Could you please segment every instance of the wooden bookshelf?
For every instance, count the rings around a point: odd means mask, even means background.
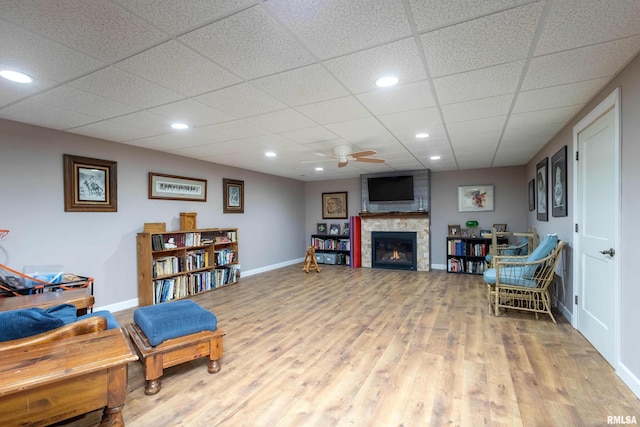
[[[238,230],[234,228],[209,228],[168,232],[148,233],[137,233],[137,244],[138,294],[139,307],[177,299],[185,298],[195,294],[212,290],[238,282],[240,275],[240,268],[238,256]]]
[[[318,263],[344,265],[350,265],[351,257],[351,240],[349,235],[335,235],[313,234],[311,237],[311,244],[315,249],[316,258]],[[317,259],[320,255],[323,259]]]
[[[492,241],[490,238],[476,237],[455,237],[449,236],[447,239],[447,272],[452,273],[483,274],[486,268],[485,259]],[[507,243],[507,238],[498,238],[499,244]]]

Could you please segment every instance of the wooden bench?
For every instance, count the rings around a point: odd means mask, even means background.
[[[35,307],[46,308],[62,304],[71,304],[76,306],[79,315],[86,314],[89,308],[93,306],[94,302],[94,298],[86,287],[77,289],[55,292],[45,292],[36,294],[4,298],[0,298],[0,311],[5,311]]]
[[[104,408],[101,426],[124,426],[122,411],[127,391],[127,363],[138,360],[121,329],[110,329],[34,344],[23,344],[15,346],[12,341],[0,344],[0,418],[3,426],[24,425],[45,426],[99,409]],[[105,325],[104,318],[97,318]]]

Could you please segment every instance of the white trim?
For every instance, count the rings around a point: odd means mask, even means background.
[[[613,108],[615,128],[614,132],[616,143],[614,159],[615,163],[617,191],[614,195],[615,199],[613,216],[614,224],[614,234],[616,255],[614,259],[614,324],[615,330],[614,361],[613,365],[616,370],[621,366],[620,360],[621,348],[621,278],[620,274],[621,268],[620,262],[621,216],[621,184],[620,146],[621,142],[620,129],[621,125],[620,112],[620,88],[618,87],[573,127],[573,146],[572,155],[575,160],[575,154],[578,149],[578,134],[594,122],[601,116]],[[579,276],[580,246],[579,233],[575,233],[573,241],[573,285],[574,295],[578,296],[579,301],[584,300],[578,280]],[[574,225],[578,223],[578,174],[579,164],[573,168],[573,216]],[[572,326],[578,330],[579,311],[574,299],[572,322]]]
[[[633,373],[627,366],[620,362],[617,367],[616,372],[618,375],[636,396],[640,398],[640,378],[634,375]]]
[[[139,306],[138,298],[134,298],[136,299],[131,299],[126,301],[122,301],[117,303],[105,306],[99,307],[94,307],[93,311],[106,310],[113,312],[121,311],[127,309]]]
[[[432,270],[447,270],[447,265],[445,264],[432,264],[431,267]]]
[[[257,274],[280,268],[299,263],[301,264],[304,262],[304,258],[299,258],[280,263],[267,266],[251,270],[241,272],[241,277],[248,277]]]

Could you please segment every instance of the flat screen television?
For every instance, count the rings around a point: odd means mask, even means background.
[[[369,201],[374,202],[413,201],[414,199],[413,175],[404,175],[402,176],[374,177],[367,179]]]

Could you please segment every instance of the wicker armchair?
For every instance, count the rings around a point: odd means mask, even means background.
[[[511,258],[523,260],[534,251],[538,244],[537,234],[535,228],[529,228],[529,232],[514,232],[498,231],[492,227],[491,237],[492,241],[489,248],[489,252],[485,259],[487,269],[495,266],[494,263],[494,257],[499,256],[508,256]],[[511,237],[511,236],[520,238],[516,243],[508,244],[499,244],[497,239]]]
[[[564,243],[554,235],[549,235],[529,256],[522,260],[515,259],[511,256],[495,257],[495,267],[486,271],[484,277],[488,290],[488,300],[490,307],[496,316],[499,316],[501,308],[506,308],[534,312],[538,319],[538,313],[547,313],[555,324],[556,321],[551,311],[551,300],[549,288],[553,281],[556,269]]]

